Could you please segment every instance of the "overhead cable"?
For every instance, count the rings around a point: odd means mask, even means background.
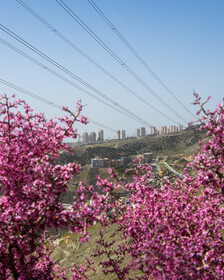
[[[195,118],[195,117],[190,111],[178,98],[168,87],[158,76],[143,59],[137,52],[123,36],[118,30],[111,22],[102,11],[96,4],[93,0],[87,0],[94,9],[107,24],[112,30],[126,46],[134,55],[141,63],[147,70],[159,83],[180,105],[192,116]]]
[[[77,89],[83,92],[97,100],[105,105],[122,114],[130,118],[132,118],[136,121],[138,121],[124,112],[115,107],[103,100],[94,95],[88,91],[75,84],[75,83],[68,79],[58,73],[40,62],[33,58],[23,52],[6,41],[1,38],[0,37],[0,42],[26,58],[42,68],[47,71],[71,85]]]
[[[71,77],[75,79],[100,96],[117,107],[117,111],[121,112],[127,116],[141,123],[147,124],[147,125],[151,126],[151,124],[142,119],[127,109],[98,90],[91,85],[80,78],[76,75],[48,56],[43,53],[20,37],[10,30],[4,26],[5,25],[0,24],[0,29],[15,39],[34,52],[52,64]],[[97,97],[89,92],[87,93],[87,91],[80,87],[76,85],[76,88],[80,89],[82,91],[93,97],[99,101],[105,103],[103,104],[108,104],[108,103]],[[111,108],[115,108],[116,107],[110,106]],[[42,67],[46,69],[46,66]],[[3,41],[5,40],[0,40]]]
[[[119,13],[121,16],[126,22],[134,32],[136,34],[139,39],[145,46],[153,55],[156,59],[163,67],[170,76],[174,79],[176,79],[175,78],[169,70],[157,55],[149,46],[144,39],[140,35],[134,27],[126,17],[121,11],[118,7],[114,2],[113,0],[110,0],[112,4]],[[191,116],[196,120],[197,119],[194,114],[190,111]],[[176,83],[178,83],[180,86],[180,82],[179,84],[177,80]],[[183,88],[183,85],[182,86]]]
[[[135,92],[118,79],[113,75],[94,60],[79,48],[72,42],[60,32],[45,20],[38,14],[26,4],[23,1],[19,0],[15,0],[20,4],[36,18],[41,22],[48,28],[79,53],[104,73],[133,95],[140,100],[146,105],[155,111],[163,116],[167,119],[171,120],[172,122],[177,123],[177,122],[161,111],[152,105],[146,100],[140,96]]]
[[[56,108],[60,110],[63,110],[63,106],[61,106],[53,102],[41,97],[41,96],[35,94],[20,87],[16,85],[6,81],[0,78],[0,83],[1,83],[16,90],[21,92],[38,100],[51,106]],[[89,122],[105,129],[109,130],[113,132],[117,132],[118,131],[105,125],[95,121],[88,118],[88,122]],[[76,113],[74,112],[73,112],[74,114]]]
[[[119,57],[90,29],[78,16],[78,15],[73,12],[64,2],[65,1],[60,0],[56,0],[57,3],[75,20],[91,37],[109,53],[122,67],[126,69],[126,71],[130,73],[143,87],[147,89],[147,91],[151,94],[170,111],[177,117],[183,121],[184,123],[188,122],[180,115],[166,102],[151,88],[132,70],[128,67],[124,61]]]

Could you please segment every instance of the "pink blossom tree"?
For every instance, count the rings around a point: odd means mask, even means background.
[[[73,126],[76,121],[87,122],[86,118],[80,115],[82,107],[79,101],[77,105],[77,110],[75,114],[65,108],[64,109],[69,115],[59,118],[61,125],[51,119],[47,121],[43,114],[34,114],[31,108],[22,100],[11,99],[6,96],[2,96],[0,102],[0,185],[1,189],[0,202],[0,280],[11,279],[27,280],[34,279],[54,279],[59,276],[67,279],[50,257],[50,251],[46,246],[42,234],[46,229],[57,228],[63,226],[67,226],[74,232],[86,231],[86,227],[92,224],[101,211],[105,201],[102,196],[96,196],[90,187],[81,186],[75,203],[70,211],[65,210],[59,199],[61,194],[67,191],[69,180],[80,171],[80,166],[74,162],[63,166],[56,164],[60,150],[71,150],[63,141],[68,137],[77,138],[77,133]],[[95,196],[94,209],[84,204],[91,193]]]
[[[185,172],[185,177],[181,179],[176,179],[174,183],[165,182],[159,190],[150,185],[150,179],[152,175],[150,166],[136,164],[132,183],[126,183],[117,178],[121,187],[130,194],[125,205],[120,205],[118,215],[110,222],[119,224],[120,228],[114,234],[119,233],[121,245],[114,249],[115,240],[109,243],[104,239],[102,234],[98,242],[101,248],[95,255],[105,254],[108,260],[101,263],[105,274],[112,273],[117,275],[117,279],[130,279],[130,271],[137,270],[136,279],[224,279],[224,221],[223,217],[224,209],[224,113],[224,106],[220,103],[214,112],[205,111],[205,103],[201,103],[200,98],[197,94],[195,103],[201,107],[197,114],[203,113],[202,120],[202,128],[207,130],[208,140],[204,146],[199,145],[199,153],[194,158],[190,165],[196,172],[195,176],[191,176]],[[122,264],[128,254],[132,259],[127,266]],[[117,177],[113,170],[109,170],[113,177]],[[104,185],[103,181],[99,181],[98,185]],[[113,253],[117,257],[112,257]]]
[[[185,172],[185,177],[174,182],[166,182],[159,190],[150,185],[152,174],[150,166],[137,163],[133,171],[133,181],[127,184],[124,178],[119,178],[111,168],[109,171],[113,180],[97,178],[98,184],[104,191],[104,195],[97,194],[92,187],[81,184],[77,192],[77,198],[69,210],[65,210],[59,200],[60,195],[67,190],[70,179],[80,170],[80,166],[74,163],[61,166],[56,164],[60,151],[69,149],[62,141],[67,137],[76,137],[77,133],[72,126],[77,121],[87,122],[85,118],[80,116],[82,106],[78,103],[77,113],[73,114],[68,108],[63,109],[70,115],[60,118],[61,125],[51,120],[47,121],[42,114],[34,114],[28,105],[22,101],[10,100],[4,95],[0,102],[0,180],[2,194],[0,198],[0,278],[25,280],[32,279],[67,279],[65,271],[59,268],[50,258],[50,249],[46,247],[42,234],[46,229],[66,226],[74,232],[84,232],[83,241],[88,239],[88,228],[96,220],[106,226],[115,222],[119,226],[114,235],[118,233],[121,238],[119,246],[115,248],[113,238],[109,242],[105,240],[102,233],[98,242],[101,248],[97,254],[105,254],[108,260],[101,263],[105,274],[112,273],[119,279],[131,279],[130,271],[137,271],[136,279],[224,279],[223,201],[224,197],[223,173],[224,157],[224,108],[220,103],[214,113],[206,111],[197,94],[195,103],[200,105],[199,113],[204,113],[202,127],[208,131],[209,140],[195,157],[190,165],[196,172],[195,176],[191,176]],[[72,279],[88,279],[87,275],[88,267],[74,265]],[[113,198],[113,190],[121,187],[128,196],[125,204]],[[132,260],[124,266],[123,261],[127,254]],[[23,107],[23,111],[19,111],[18,107]],[[112,257],[112,250],[116,257]]]

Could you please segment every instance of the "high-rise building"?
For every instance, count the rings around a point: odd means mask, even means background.
[[[156,135],[154,134],[158,134],[156,127],[152,126],[151,127],[150,129],[151,131],[150,130],[151,134]]]
[[[121,134],[119,129],[117,132],[117,139],[120,140],[121,138]]]
[[[162,126],[161,129],[161,134],[167,134],[168,132],[167,126]]]
[[[102,130],[98,130],[97,135],[97,141],[104,141],[104,131]]]
[[[142,137],[146,135],[146,131],[145,127],[141,127],[140,130],[140,137]]]
[[[171,127],[170,125],[169,132],[170,133],[178,132],[176,131],[178,130],[176,126],[172,125]]]
[[[96,133],[95,132],[91,132],[89,136],[89,141],[92,142],[96,142]]]
[[[126,138],[126,131],[124,130],[119,131],[122,133],[120,133],[121,135],[121,140],[127,139]]]
[[[137,137],[140,137],[140,129],[137,129]]]
[[[179,127],[179,131],[183,130],[184,128],[184,126],[180,124]]]
[[[117,133],[117,138],[118,140],[122,140],[126,139],[126,131],[124,130],[118,130]]]
[[[82,142],[86,143],[87,142],[89,141],[89,137],[87,132],[84,132],[82,135]]]

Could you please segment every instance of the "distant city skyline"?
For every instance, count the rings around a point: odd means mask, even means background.
[[[177,132],[184,129],[185,127],[181,125],[179,126],[171,125],[170,127],[164,126],[162,126],[159,131],[154,127],[153,126],[149,127],[148,133],[146,127],[140,127],[142,128],[136,130],[135,137],[143,137],[147,135],[167,134],[169,134]],[[109,139],[105,138],[104,137],[104,131],[102,130],[98,130],[97,133],[92,131],[91,133],[86,132],[82,133],[81,140],[82,143],[91,143],[102,142]],[[128,136],[126,135],[126,131],[127,130],[123,129],[122,130],[118,130],[117,133],[115,140],[124,140],[132,136]],[[78,141],[80,142],[80,138]]]

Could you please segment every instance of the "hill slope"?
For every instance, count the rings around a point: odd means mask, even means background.
[[[70,162],[75,162],[79,163],[83,165],[90,164],[91,158],[95,158],[97,156],[104,158],[117,159],[123,156],[134,156],[148,152],[152,152],[154,156],[166,154],[170,154],[185,153],[192,154],[197,152],[197,144],[200,139],[205,138],[205,132],[199,130],[199,126],[197,125],[175,133],[166,135],[148,135],[144,137],[140,138],[134,138],[121,141],[112,141],[98,144],[77,146],[79,145],[69,144],[75,149],[75,153],[73,155],[69,153],[61,153],[61,162],[65,163]]]

